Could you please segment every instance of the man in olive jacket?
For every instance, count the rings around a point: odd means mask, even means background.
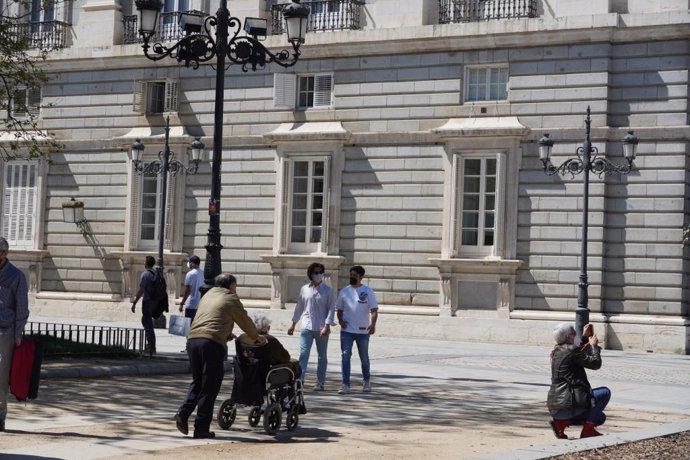
[[[196,407],[197,413],[194,425],[194,438],[213,438],[216,434],[210,431],[210,425],[213,418],[214,403],[220,390],[224,373],[224,361],[227,354],[227,342],[235,337],[232,333],[235,322],[247,334],[249,338],[259,344],[266,344],[266,338],[259,335],[253,322],[247,314],[236,292],[237,286],[235,276],[228,274],[220,274],[215,279],[215,287],[209,290],[200,300],[197,313],[187,337],[187,348],[193,380],[189,388],[185,402],[180,406],[174,418],[179,431],[186,435],[188,431],[188,418]]]

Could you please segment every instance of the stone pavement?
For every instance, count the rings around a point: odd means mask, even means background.
[[[370,346],[373,385],[385,386],[393,393],[398,388],[424,388],[430,386],[448,389],[449,400],[453,400],[451,389],[475,393],[487,399],[513,403],[517,413],[522,405],[540,413],[549,383],[549,347],[543,347],[422,340],[374,336]],[[582,440],[556,441],[477,457],[484,459],[536,459],[571,452],[596,448],[690,430],[690,356],[649,354],[604,350],[602,370],[588,373],[593,386],[607,385],[611,388],[613,395],[610,408],[622,411],[674,414],[675,423],[659,424],[650,420],[644,428]],[[167,374],[186,371],[186,355],[180,352],[184,347],[184,338],[169,335],[163,330],[157,330],[157,359],[134,360],[124,363],[93,366],[85,361],[74,367],[45,367],[43,377],[49,379],[56,378],[158,373]],[[329,347],[328,384],[335,391],[339,374],[339,349],[336,332]],[[493,421],[495,427],[520,429],[520,415],[507,413]],[[298,355],[298,338],[277,330],[273,331],[294,357]],[[460,411],[460,401],[447,404],[435,399],[443,416],[451,414],[455,407]],[[394,423],[397,414],[379,414],[383,423]],[[136,322],[118,324],[109,322],[100,324],[110,326],[140,327]],[[63,318],[31,318],[35,321],[70,322]],[[32,455],[31,448],[10,451],[18,455]],[[357,360],[353,355],[353,385],[359,368]],[[314,348],[310,365],[312,372],[316,357]],[[550,433],[544,408],[544,429]],[[457,416],[471,418],[472,411]],[[91,320],[78,324],[99,324]],[[307,388],[313,375],[307,374]],[[419,422],[410,415],[412,422]]]

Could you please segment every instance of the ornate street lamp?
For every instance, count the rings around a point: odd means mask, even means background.
[[[578,344],[584,327],[589,321],[587,261],[588,229],[589,174],[593,172],[601,178],[614,173],[625,175],[629,174],[633,169],[633,164],[636,154],[636,148],[639,140],[631,130],[623,139],[623,152],[628,164],[615,164],[599,154],[598,149],[592,146],[590,138],[590,108],[588,105],[585,123],[586,127],[585,140],[582,146],[577,148],[575,157],[568,159],[558,166],[554,166],[550,160],[551,151],[554,143],[546,133],[538,142],[540,160],[542,161],[545,174],[550,175],[560,174],[564,176],[568,173],[572,177],[583,172],[583,206],[581,252],[581,268],[579,278],[575,328],[577,335],[576,339]]]
[[[201,21],[192,15],[182,14],[179,23],[186,35],[176,43],[167,46],[159,42],[150,44],[151,37],[155,36],[155,28],[162,5],[161,0],[137,0],[135,4],[140,13],[140,33],[144,41],[142,47],[147,58],[154,61],[170,57],[196,69],[202,63],[216,58],[215,67],[216,73],[211,194],[209,201],[209,212],[210,220],[204,270],[205,285],[202,292],[213,286],[213,278],[221,272],[220,213],[220,169],[222,158],[224,90],[225,83],[226,57],[233,64],[241,65],[243,72],[254,71],[272,62],[286,68],[295,65],[300,56],[300,47],[304,42],[310,9],[296,0],[283,10],[292,52],[284,49],[274,53],[265,48],[258,38],[266,35],[267,20],[258,18],[246,18],[244,29],[248,35],[239,36],[241,23],[238,18],[230,16],[226,0],[220,0],[220,6],[215,16],[210,16]]]
[[[167,192],[167,180],[168,174],[175,175],[178,173],[196,174],[199,163],[203,154],[204,144],[197,138],[191,145],[190,159],[192,164],[187,167],[181,162],[174,158],[174,152],[171,152],[169,146],[169,118],[167,116],[165,130],[165,142],[163,151],[158,153],[158,159],[148,163],[143,163],[142,159],[144,150],[144,146],[138,138],[131,146],[131,155],[134,171],[145,176],[160,175],[162,179],[162,185],[160,191],[159,226],[158,233],[158,257],[157,264],[160,270],[163,271],[163,252],[165,237],[165,219]]]

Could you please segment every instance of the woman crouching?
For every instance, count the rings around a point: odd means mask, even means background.
[[[564,431],[568,426],[582,424],[581,438],[601,436],[596,427],[605,423],[606,417],[603,411],[610,399],[611,393],[608,387],[592,388],[588,380],[585,369],[598,370],[602,364],[598,337],[594,333],[592,324],[588,324],[584,327],[582,341],[579,347],[575,345],[576,331],[572,325],[563,323],[555,327],[553,334],[556,344],[551,353],[552,382],[548,393],[547,404],[552,420],[548,421],[558,439],[569,439]]]

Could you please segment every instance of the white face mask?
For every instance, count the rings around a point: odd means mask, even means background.
[[[323,281],[324,274],[315,274],[312,276],[312,280],[317,283],[319,283]]]
[[[191,263],[189,262],[187,262],[187,268],[190,269],[191,269]]]

